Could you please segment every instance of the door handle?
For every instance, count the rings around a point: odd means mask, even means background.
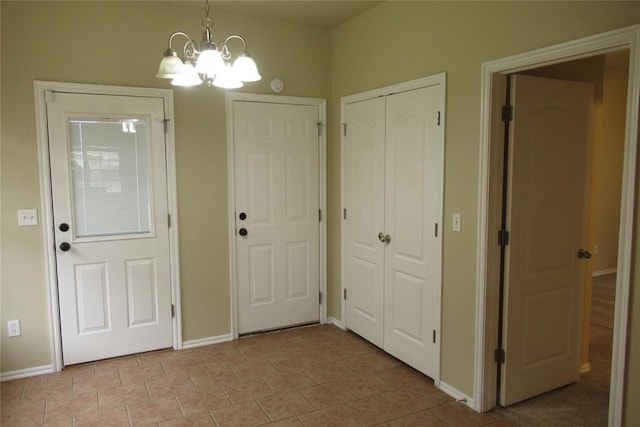
[[[62,242],[59,247],[61,251],[65,252],[70,250],[71,246],[69,243],[65,242]]]
[[[67,223],[61,223],[59,226],[59,230],[63,232],[64,232],[68,231],[70,227],[69,226]]]
[[[578,258],[583,259],[589,259],[593,256],[592,255],[588,250],[580,249],[578,251]]]
[[[241,236],[245,236],[249,233],[248,232],[245,228],[240,228],[238,231],[238,232]]]
[[[385,235],[385,234],[381,232],[378,234],[378,238],[382,243],[386,243],[386,244],[390,243],[391,239],[389,234]]]

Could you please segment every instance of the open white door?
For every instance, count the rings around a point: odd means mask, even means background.
[[[47,114],[60,312],[64,366],[72,364],[169,347],[173,344],[167,193],[163,98],[49,92],[47,99]]]
[[[586,177],[586,156],[590,135],[589,126],[593,100],[593,86],[588,84],[516,75],[511,80],[511,104],[515,112],[510,128],[509,202],[507,213],[507,228],[510,233],[509,243],[506,247],[503,345],[505,352],[500,389],[500,404],[505,406],[579,380],[582,302],[585,261],[578,253],[586,243],[587,182]]]
[[[299,105],[258,102],[233,101],[235,171],[235,200],[238,326],[239,334],[319,321],[320,261],[319,255],[320,233],[319,204],[319,146],[318,123],[320,119],[320,107],[316,105]]]
[[[378,346],[383,348],[384,324],[384,245],[378,240],[378,234],[384,230],[385,129],[385,97],[379,97],[346,105],[345,117],[349,125],[345,145],[345,208],[348,213],[344,223],[345,242],[345,287],[350,294],[346,301],[346,316],[345,323],[349,329]]]

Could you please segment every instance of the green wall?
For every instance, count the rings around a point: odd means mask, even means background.
[[[447,72],[446,158],[445,163],[445,230],[451,230],[451,212],[462,213],[462,233],[445,232],[442,337],[442,381],[466,394],[473,396],[476,277],[477,209],[480,115],[480,66],[484,62],[638,23],[640,19],[640,2],[413,2],[391,1],[380,5],[333,29],[219,15],[213,14],[216,39],[235,31],[246,36],[264,80],[243,90],[256,93],[269,93],[268,82],[277,76],[286,81],[285,95],[329,98],[327,173],[328,209],[329,316],[340,319],[340,160],[339,97],[442,72]],[[37,2],[4,0],[0,3],[2,24],[1,165],[1,325],[16,317],[22,321],[23,336],[7,339],[5,327],[1,327],[0,373],[50,364],[49,326],[41,227],[17,228],[15,210],[40,206],[32,80],[43,80],[167,88],[167,82],[153,78],[168,35],[179,28],[197,37],[202,13],[202,2]],[[199,87],[175,90],[176,147],[183,324],[183,340],[194,340],[229,333],[230,324],[227,219],[226,139],[224,94],[221,90]],[[626,402],[640,402],[640,316],[637,309],[632,312]],[[626,425],[640,424],[640,410],[628,403]],[[633,307],[640,307],[640,292],[633,292]]]

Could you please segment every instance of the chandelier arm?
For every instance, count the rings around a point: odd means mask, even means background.
[[[168,41],[169,49],[172,49],[172,44],[174,37],[178,36],[182,36],[187,39],[183,47],[183,51],[185,58],[192,59],[196,57],[199,52],[197,48],[197,44],[189,35],[184,32],[180,31],[176,31],[170,35]]]
[[[223,44],[226,46],[228,41],[232,39],[239,39],[243,44],[243,52],[246,52],[247,50],[247,45],[246,41],[243,37],[239,35],[234,34],[229,36],[224,40]]]

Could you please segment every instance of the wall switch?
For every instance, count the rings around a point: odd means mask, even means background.
[[[461,214],[459,213],[453,213],[452,216],[452,231],[456,232],[460,232],[461,230]]]
[[[25,209],[17,211],[18,219],[18,226],[34,226],[38,224],[37,215],[37,209]]]
[[[20,336],[21,334],[20,328],[20,324],[19,320],[11,320],[9,321],[8,322],[8,335],[9,337]]]

